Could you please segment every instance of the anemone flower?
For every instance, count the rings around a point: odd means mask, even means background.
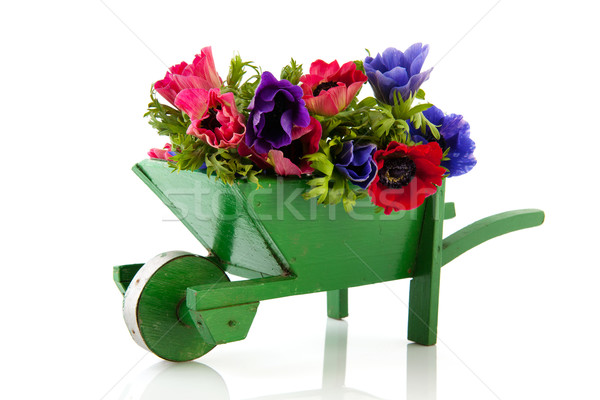
[[[364,62],[364,68],[370,84],[373,88],[376,98],[384,103],[393,105],[395,100],[394,97],[397,92],[405,102],[411,94],[415,94],[423,83],[428,79],[432,69],[422,72],[421,70],[428,53],[428,45],[423,46],[420,42],[411,46],[404,52],[398,50],[394,48],[389,48],[384,51],[382,55],[378,54],[375,58],[371,57],[367,57]]]
[[[369,194],[373,203],[384,208],[385,215],[389,215],[392,211],[407,210],[416,208],[424,202],[425,198],[435,193],[437,189],[442,183],[442,178],[446,170],[440,166],[443,153],[439,145],[433,141],[432,143],[410,146],[393,141],[386,148],[375,152],[374,159],[377,164],[378,172],[368,189]]]
[[[437,126],[440,134],[440,138],[436,140],[428,126],[424,131],[420,129],[418,130],[409,124],[411,137],[413,141],[422,143],[437,142],[444,152],[448,150],[447,159],[442,161],[441,165],[449,170],[449,177],[459,176],[468,172],[476,165],[477,161],[474,155],[475,145],[474,141],[470,137],[470,126],[461,115],[453,114],[446,115],[438,108],[433,106],[422,113],[428,121]]]
[[[359,91],[362,85],[367,81],[367,77],[361,71],[357,70],[354,62],[347,62],[340,67],[336,60],[328,64],[320,59],[311,64],[309,74],[303,75],[300,79],[302,89],[304,93],[303,98],[309,111],[319,115],[328,116],[332,116],[344,110],[352,101]]]

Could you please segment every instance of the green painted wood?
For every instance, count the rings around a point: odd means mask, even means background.
[[[425,345],[431,345],[436,344],[440,279],[442,260],[442,232],[444,216],[444,184],[435,194],[427,199],[425,203],[425,217],[419,245],[415,275],[410,284],[408,330],[408,339],[417,343]]]
[[[297,291],[297,277],[291,276],[280,276],[274,277],[261,278],[229,282],[223,282],[215,284],[208,284],[189,286],[187,293],[187,307],[191,310],[197,311],[222,307],[225,307],[294,295],[303,293]]]
[[[246,201],[240,196],[235,184],[231,186],[207,177],[205,173],[188,171],[174,172],[164,161],[154,160],[145,160],[135,165],[132,169],[204,246],[208,250],[222,261],[220,265],[227,270],[232,269],[244,276],[246,270],[252,271],[252,276],[256,276],[256,272],[266,275],[279,275],[287,273],[284,259],[270,243],[270,239],[246,212]]]
[[[327,292],[327,313],[328,317],[335,319],[341,319],[346,317],[349,315],[348,308],[348,289],[346,288]]]
[[[316,205],[316,198],[308,202],[300,196],[307,188],[305,180],[279,178],[274,182],[268,181],[264,189],[256,190],[252,184],[241,184],[237,186],[249,203],[248,211],[253,219],[260,222],[288,264],[290,272],[298,277],[296,291],[306,293],[334,290],[401,278],[409,277],[415,262],[419,233],[422,222],[422,208],[397,213],[387,216],[382,213],[376,214],[369,198],[362,199],[352,213],[345,212],[342,205]]]
[[[279,297],[328,291],[328,315],[341,318],[347,315],[347,288],[392,280],[412,277],[410,295],[408,339],[430,346],[436,342],[440,271],[442,265],[485,240],[518,229],[538,225],[543,221],[543,213],[536,210],[483,220],[454,234],[442,242],[442,221],[455,216],[454,203],[445,203],[443,186],[418,209],[389,215],[375,214],[369,200],[364,198],[350,215],[340,206],[317,205],[315,200],[307,201],[300,196],[306,189],[305,180],[291,178],[261,177],[262,189],[242,180],[230,186],[206,177],[203,171],[172,173],[166,162],[146,159],[132,169],[174,213],[204,246],[211,252],[210,259],[227,271],[250,279],[242,281],[193,282],[188,280],[185,306],[180,303],[181,313],[190,310],[183,318],[189,325],[201,322],[196,332],[212,343],[223,343],[245,337],[255,311],[244,310],[245,305]],[[242,334],[233,334],[224,324],[246,317]]]
[[[375,214],[368,198],[363,200],[350,215],[344,211],[342,205],[332,206],[317,205],[316,200],[306,201],[300,196],[306,189],[305,180],[273,177],[261,177],[262,188],[257,190],[256,185],[243,181],[230,186],[207,178],[203,172],[172,173],[166,162],[147,160],[135,165],[134,170],[212,253],[223,262],[219,264],[228,271],[231,264],[266,275],[296,277],[294,280],[277,281],[277,285],[265,285],[263,278],[253,279],[241,286],[233,285],[218,289],[212,288],[210,297],[200,292],[209,288],[193,288],[187,303],[194,311],[252,302],[289,295],[333,290],[410,277],[414,268],[423,214],[423,207],[393,215]],[[194,305],[194,298],[203,299]]]
[[[452,219],[456,217],[455,204],[456,203],[450,202],[446,202],[445,205],[444,218],[445,220]]]
[[[535,209],[525,209],[506,212],[494,215],[480,220],[458,231],[444,239],[443,244],[442,266],[446,264],[470,249],[486,241],[498,236],[514,231],[538,226],[543,223],[545,216],[543,211]]]
[[[147,347],[156,355],[169,361],[187,361],[195,359],[203,355],[212,349],[214,345],[204,341],[195,326],[189,326],[190,317],[185,308],[180,310],[180,304],[185,303],[187,286],[202,283],[215,283],[228,281],[227,277],[219,267],[205,258],[195,256],[179,257],[169,262],[160,268],[145,284],[138,303],[137,314],[140,333]]]
[[[259,302],[252,303],[200,311],[193,311],[189,313],[193,316],[197,328],[205,342],[216,345],[237,341],[245,339],[255,316]]]
[[[130,264],[126,265],[117,266],[113,267],[113,279],[122,295],[125,293],[130,283],[137,272],[144,264]]]

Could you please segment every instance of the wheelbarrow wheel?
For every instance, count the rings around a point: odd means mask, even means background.
[[[140,346],[162,358],[171,361],[188,361],[201,357],[216,346],[206,343],[195,326],[188,322],[189,318],[185,307],[187,287],[230,280],[219,266],[207,258],[181,251],[172,251],[158,255],[143,265],[133,278],[124,296],[123,309],[125,322],[132,337]]]

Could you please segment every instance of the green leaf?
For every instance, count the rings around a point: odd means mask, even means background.
[[[343,206],[346,212],[351,212],[353,209],[356,203],[357,196],[355,192],[350,188],[348,182],[346,182],[344,196],[342,200],[343,202]]]
[[[319,178],[314,178],[308,181],[307,184],[311,186],[320,186],[325,184],[328,183],[329,179],[328,177],[317,177]]]
[[[294,85],[298,84],[301,77],[303,73],[302,63],[298,65],[296,61],[292,58],[289,65],[282,68],[280,76],[280,79],[285,79],[289,81]]]
[[[437,126],[432,123],[421,113],[414,115],[414,118],[419,118],[421,123],[420,127],[416,129],[420,128],[423,133],[425,133],[428,127],[434,137],[439,140],[440,138],[440,134]],[[412,117],[411,120],[412,122]]]
[[[402,127],[402,128],[405,132],[410,130],[410,128],[408,124],[405,120],[396,120],[396,123]]]
[[[319,152],[312,154],[302,157],[308,159],[311,163],[311,167],[321,172],[327,176],[331,176],[334,168],[333,164],[324,153]]]
[[[327,187],[321,186],[317,186],[315,187],[314,187],[310,190],[306,192],[302,195],[305,199],[308,199],[321,196],[324,194],[327,194],[328,190]]]
[[[340,202],[344,194],[345,188],[345,179],[340,176],[336,176],[332,188],[330,188],[328,197],[328,203],[332,205]]]
[[[408,117],[410,117],[418,113],[421,113],[426,110],[432,107],[434,105],[430,103],[424,103],[422,104],[416,105],[415,107],[411,108],[408,114]],[[409,118],[405,118],[403,119],[407,119]]]
[[[355,60],[353,61],[356,67],[356,69],[364,73],[365,73],[363,61],[361,60]]]
[[[387,118],[389,119],[384,119],[378,122],[375,126],[375,134],[380,137],[388,134],[392,126],[395,124],[396,120],[395,119]]]
[[[239,53],[232,58],[230,62],[230,66],[226,81],[228,86],[231,88],[237,88],[243,77],[245,73],[244,66],[247,64],[242,61]]]
[[[370,108],[368,109],[375,107],[377,104],[377,100],[373,97],[369,96],[364,99],[357,104],[357,108]]]
[[[415,97],[418,99],[423,100],[425,100],[425,91],[424,93],[423,89],[418,89],[418,90]]]
[[[148,110],[143,116],[149,118],[149,124],[158,131],[159,135],[166,135],[168,136],[180,134],[185,134],[189,125],[190,121],[189,117],[183,113],[181,111],[166,105],[161,104],[156,97],[153,87],[151,87],[150,95],[151,101],[148,106]]]

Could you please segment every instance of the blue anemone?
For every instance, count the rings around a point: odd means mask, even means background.
[[[375,58],[367,57],[364,62],[364,68],[369,82],[373,88],[376,98],[384,103],[394,105],[394,95],[397,91],[403,100],[407,100],[411,93],[415,94],[423,83],[428,79],[432,69],[422,72],[421,69],[429,50],[428,45],[423,45],[419,42],[411,46],[404,52],[398,50],[394,48],[389,48],[384,51],[382,55],[378,54]]]
[[[347,177],[351,182],[365,190],[374,179],[377,172],[377,165],[373,159],[373,155],[376,149],[376,145],[371,143],[363,144],[357,144],[352,141],[347,141],[343,143],[341,152],[335,158],[334,164],[337,170]]]
[[[474,141],[470,138],[470,125],[464,120],[462,115],[452,114],[446,115],[438,108],[433,106],[423,112],[428,121],[437,126],[440,134],[440,140],[435,138],[428,127],[424,132],[420,129],[416,129],[410,124],[410,133],[413,141],[417,142],[421,142],[425,144],[433,141],[437,142],[444,151],[448,150],[447,157],[449,160],[442,161],[441,165],[449,170],[449,177],[458,176],[467,173],[476,165],[477,161],[474,156],[475,145]]]

